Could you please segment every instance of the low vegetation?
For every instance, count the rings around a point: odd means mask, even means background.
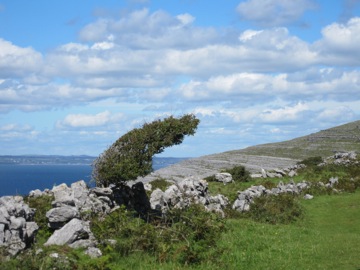
[[[246,170],[245,167],[240,165],[241,166],[234,166],[234,167],[221,170],[222,173],[230,173],[234,182],[249,182],[251,179],[249,171]],[[204,179],[210,182],[215,181],[217,181],[215,175],[213,175],[211,176],[207,177]]]
[[[315,158],[310,160],[309,166],[299,171],[297,176],[292,178],[294,182],[308,181],[314,183],[321,181],[325,183],[332,177],[338,177],[339,183],[334,187],[339,191],[330,193],[328,189],[315,185],[307,192],[315,196],[313,200],[303,200],[301,195],[297,196],[286,194],[275,196],[264,196],[256,199],[249,212],[245,214],[231,212],[231,207],[227,210],[228,216],[224,219],[215,214],[206,212],[197,204],[185,210],[172,210],[165,216],[152,219],[152,223],[147,223],[122,207],[103,219],[93,217],[91,229],[99,241],[103,256],[93,260],[79,250],[62,247],[43,247],[41,238],[47,235],[46,221],[39,218],[40,213],[46,212],[50,199],[29,199],[28,203],[33,207],[37,207],[36,220],[40,224],[39,239],[34,246],[16,258],[8,260],[0,250],[1,269],[215,269],[219,268],[226,269],[360,269],[359,247],[360,237],[360,166],[356,164],[346,166],[333,164],[320,167],[313,165],[319,161]],[[212,194],[220,193],[228,197],[233,204],[239,190],[243,190],[253,185],[261,184],[268,187],[273,187],[279,182],[279,178],[255,179],[247,178],[227,185],[216,182],[209,182],[209,188]],[[168,182],[160,178],[153,186],[165,189]],[[285,177],[281,180],[287,183],[290,179]],[[247,175],[243,171],[239,170],[241,175]]]

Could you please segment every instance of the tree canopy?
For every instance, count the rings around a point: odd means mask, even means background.
[[[146,123],[140,128],[135,128],[118,139],[106,150],[97,158],[93,164],[93,171],[92,176],[95,181],[97,186],[109,186],[111,183],[117,185],[130,180],[134,180],[139,176],[144,176],[152,172],[152,159],[155,154],[162,153],[165,148],[182,143],[186,135],[194,135],[200,121],[192,114],[187,114],[177,118],[171,116],[161,120],[157,120],[150,123]]]

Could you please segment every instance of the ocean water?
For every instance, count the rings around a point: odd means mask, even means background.
[[[0,196],[11,195],[27,195],[31,190],[38,189],[43,190],[47,188],[51,189],[54,185],[58,185],[63,183],[70,184],[79,180],[83,180],[87,183],[90,184],[92,168],[90,165],[40,165],[36,164],[32,165],[17,165],[0,164]]]
[[[28,195],[31,190],[39,189],[43,190],[47,188],[50,189],[54,186],[65,183],[69,186],[72,183],[83,179],[89,186],[94,186],[94,184],[91,180],[92,166],[85,164],[8,164],[0,164],[0,196],[15,195]],[[182,158],[154,158],[153,165],[154,170],[162,168],[183,160]]]

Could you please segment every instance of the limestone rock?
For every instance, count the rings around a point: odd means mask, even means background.
[[[231,173],[230,175],[230,173],[222,172],[224,173],[219,173],[215,174],[215,179],[219,182],[225,183],[223,184],[225,185],[234,181],[233,180]]]
[[[68,245],[73,243],[78,240],[87,239],[89,239],[91,233],[89,228],[89,224],[86,222],[76,218],[74,218],[66,224],[60,229],[55,231],[53,234],[47,241],[44,245],[46,246],[53,245]]]
[[[92,258],[97,258],[102,256],[102,254],[101,250],[95,247],[89,247],[85,252],[85,254],[89,255]]]
[[[65,224],[65,223],[74,218],[79,218],[80,214],[77,208],[69,206],[63,206],[61,207],[53,208],[49,210],[46,214],[46,216],[49,222],[48,226],[55,229],[59,228]]]
[[[51,204],[55,207],[63,206],[64,205],[75,206],[75,203],[74,198],[72,193],[72,189],[68,187],[65,183],[64,183],[57,186],[53,187],[52,191],[54,195],[54,202]]]
[[[164,201],[163,196],[164,198],[164,193],[161,189],[157,188],[151,193],[150,198],[150,202],[151,208],[157,210],[161,210],[162,207],[164,207]]]
[[[223,195],[211,196],[208,193],[208,183],[204,180],[193,177],[188,177],[179,182],[168,187],[164,192],[159,189],[153,191],[150,197],[150,201],[152,209],[161,210],[162,213],[166,213],[170,209],[175,208],[182,209],[188,207],[193,203],[198,204],[203,204],[206,210],[221,213],[219,214],[224,215],[223,210],[229,202],[227,198]]]

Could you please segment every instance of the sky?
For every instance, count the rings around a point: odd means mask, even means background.
[[[134,128],[139,128],[145,123],[158,119],[192,113],[201,121],[195,136],[185,138],[182,144],[166,149],[160,156],[183,157],[194,157],[243,148],[254,145],[287,140],[360,119],[360,0],[239,0],[215,1],[193,0],[77,0],[36,0],[32,1],[0,0],[0,155],[46,154],[57,155],[87,155],[98,156],[118,138]]]

